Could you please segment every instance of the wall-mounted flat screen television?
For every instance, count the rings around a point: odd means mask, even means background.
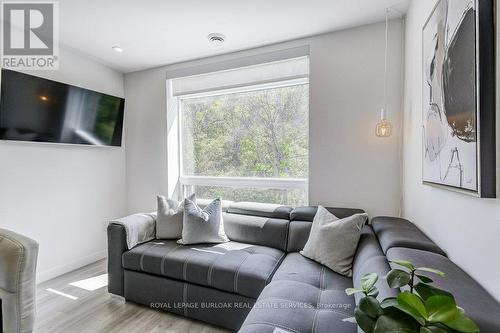
[[[7,140],[106,146],[121,146],[124,108],[124,99],[66,84],[9,70],[2,69],[1,74],[0,115],[0,140]]]

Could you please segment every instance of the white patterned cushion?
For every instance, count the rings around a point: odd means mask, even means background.
[[[158,205],[156,227],[156,239],[178,239],[182,237],[182,232],[183,214],[185,201],[184,200],[180,202],[163,196],[157,196]],[[193,194],[187,198],[195,203],[197,197]]]
[[[197,204],[186,198],[184,208],[182,238],[177,243],[185,245],[189,244],[212,243],[220,243],[227,242],[228,239],[224,231],[224,227],[222,213],[222,207],[221,200],[217,199],[213,201],[202,210]]]

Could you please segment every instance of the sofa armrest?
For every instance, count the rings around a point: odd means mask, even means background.
[[[111,223],[109,224],[107,229],[108,245],[108,291],[113,294],[121,296],[124,296],[124,274],[122,264],[122,254],[127,251],[127,247],[125,227],[123,225]]]
[[[123,296],[123,275],[122,256],[126,251],[131,249],[136,245],[150,241],[156,237],[155,228],[156,230],[156,215],[153,213],[150,214],[142,213],[127,216],[110,222],[108,226],[108,291],[113,294]]]

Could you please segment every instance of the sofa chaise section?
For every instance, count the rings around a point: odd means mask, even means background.
[[[253,298],[257,298],[262,290],[266,286],[285,253],[275,248],[229,241],[231,242],[220,244],[181,245],[171,240],[156,240],[138,246],[123,254],[123,266],[125,270],[147,273],[217,289]]]
[[[303,333],[322,332],[355,332],[356,326],[342,320],[353,315],[354,305],[354,298],[345,294],[345,288],[352,287],[352,280],[347,277],[337,274],[324,266],[304,257],[298,253],[289,253],[275,274],[271,282],[263,291],[239,332],[244,333],[267,332],[271,333],[278,329],[282,329],[278,332],[299,332]]]
[[[302,250],[307,241],[317,207],[302,207],[292,210],[287,247],[288,253],[273,277],[271,283],[266,286],[240,329],[239,333],[320,333],[325,332],[346,333],[356,332],[356,325],[342,320],[353,316],[355,305],[355,297],[346,295],[345,289],[353,286],[353,279],[334,272],[326,267],[302,256],[298,251]],[[332,213],[341,218],[349,216],[364,211],[358,209],[328,208]],[[383,254],[374,236],[372,240],[384,259]],[[390,269],[388,263],[384,260],[382,269],[386,271]]]
[[[238,329],[259,295],[271,279],[284,257],[287,243],[290,207],[274,205],[249,203],[233,203],[223,215],[226,233],[230,241],[222,244],[179,245],[175,240],[151,240],[128,250],[125,240],[126,234],[123,226],[111,223],[108,228],[109,250],[109,267],[110,273],[108,290],[112,293],[122,296],[127,300],[148,306],[161,309],[221,326],[233,330]]]

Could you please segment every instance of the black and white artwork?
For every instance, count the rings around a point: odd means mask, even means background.
[[[474,0],[439,0],[423,30],[423,182],[447,186],[485,196],[491,196],[491,186],[482,183],[480,175],[489,180],[494,174],[494,139],[490,143],[481,141],[480,131],[485,130],[494,133],[494,126],[481,126],[484,117],[494,117],[495,110],[490,101],[495,95],[484,98],[483,93],[488,93],[489,89],[479,91],[479,83],[485,81],[480,79],[479,52],[489,52],[488,48],[481,49],[479,43],[483,37],[478,38],[478,3]],[[484,145],[491,145],[483,149],[490,153],[485,155],[480,153]],[[483,175],[482,172],[493,172],[493,175]],[[487,166],[484,170],[480,167],[483,162]],[[494,87],[494,79],[486,78],[491,81]],[[485,185],[485,192],[481,191]]]

